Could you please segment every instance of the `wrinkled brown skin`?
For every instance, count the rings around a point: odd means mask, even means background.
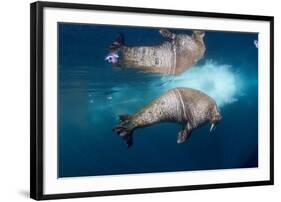
[[[141,128],[148,127],[155,124],[163,122],[174,122],[182,124],[182,130],[178,134],[177,143],[181,143],[184,142],[193,129],[197,128],[203,124],[208,122],[215,125],[220,121],[221,117],[216,104],[214,100],[203,92],[189,88],[174,88],[158,98],[154,100],[149,104],[144,107],[138,112],[132,116],[126,115],[120,116],[121,122],[118,126],[113,129],[113,131],[117,132],[126,142],[130,147],[132,144],[132,134],[135,129]]]
[[[157,73],[169,75],[173,75],[182,73],[200,60],[204,55],[206,48],[203,40],[204,36],[204,32],[198,31],[193,31],[193,34],[191,36],[186,34],[174,34],[166,29],[160,29],[160,34],[168,40],[160,45],[152,46],[135,46],[131,47],[127,46],[122,46],[120,50],[124,58],[120,62],[120,66],[128,68],[138,69],[144,72]]]

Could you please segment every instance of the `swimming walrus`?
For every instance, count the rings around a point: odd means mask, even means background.
[[[206,48],[203,40],[204,36],[204,31],[193,31],[193,35],[181,34],[177,34],[173,33],[166,29],[160,29],[159,31],[162,36],[168,40],[159,45],[151,46],[126,46],[124,43],[124,38],[122,34],[119,35],[114,43],[109,47],[109,53],[105,59],[106,60],[116,66],[128,68],[138,69],[145,72],[165,74],[173,75],[182,73],[200,60],[204,55]]]
[[[157,98],[149,104],[144,107],[138,112],[132,115],[121,115],[119,116],[121,123],[112,130],[123,138],[129,148],[133,143],[133,133],[136,129],[141,128],[147,127],[158,123],[165,122],[176,122],[182,124],[182,130],[178,134],[177,139],[177,143],[183,143],[192,130],[200,126],[205,123],[210,122],[211,126],[210,133],[214,127],[220,120],[221,116],[215,101],[210,97],[204,93],[200,91],[188,88],[174,88],[163,95]]]

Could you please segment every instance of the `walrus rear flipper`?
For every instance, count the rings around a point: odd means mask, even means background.
[[[128,148],[132,146],[133,142],[133,133],[132,129],[128,128],[128,127],[130,120],[131,116],[130,115],[122,114],[124,115],[119,115],[119,118],[121,122],[119,125],[114,128],[113,127],[113,131],[117,133],[125,142],[127,144]]]
[[[121,125],[123,124],[121,124],[116,127],[112,129],[115,132],[124,140],[127,145],[128,148],[132,146],[133,142],[133,135],[132,131],[127,128],[127,127]]]
[[[125,122],[129,121],[130,117],[130,115],[126,114],[121,114],[123,115],[119,115],[119,119],[123,122]]]
[[[119,50],[119,48],[125,44],[124,39],[124,37],[122,33],[119,33],[115,41],[110,45],[109,50],[111,51],[115,51]]]
[[[131,132],[129,133],[124,136],[123,135],[123,139],[127,145],[127,148],[130,148],[133,144],[133,136]]]

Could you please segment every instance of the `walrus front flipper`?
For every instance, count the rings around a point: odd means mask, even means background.
[[[185,142],[185,141],[190,134],[191,134],[192,130],[192,129],[189,123],[188,122],[184,128],[183,126],[183,128],[178,134],[177,139],[177,143],[180,144],[184,142]]]
[[[163,37],[171,40],[175,39],[175,34],[169,31],[168,29],[163,28],[159,30],[159,32]]]
[[[115,41],[109,46],[109,50],[111,51],[115,51],[119,50],[119,48],[125,44],[124,39],[124,37],[122,33],[119,33],[118,36],[117,36]]]

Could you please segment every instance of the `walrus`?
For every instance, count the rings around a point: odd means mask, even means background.
[[[189,88],[175,88],[170,90],[163,95],[159,97],[154,100],[149,104],[144,107],[138,112],[132,115],[119,115],[120,124],[113,128],[112,130],[118,134],[126,143],[128,147],[131,147],[133,143],[133,133],[136,129],[141,128],[148,127],[155,124],[165,122],[175,122],[181,124],[182,128],[177,137],[177,143],[183,143],[190,134],[191,134],[192,130],[208,122],[211,123],[210,133],[221,119],[221,116],[215,101],[210,97],[201,91]]]
[[[149,46],[129,46],[125,45],[123,35],[119,34],[117,38],[111,45],[109,48],[109,53],[104,59],[115,66],[127,68],[131,68],[140,70],[144,72],[164,74],[167,75],[174,75],[179,74],[183,72],[199,61],[204,55],[206,48],[203,39],[205,35],[203,31],[193,31],[192,35],[184,34],[176,34],[171,32],[167,29],[160,29],[159,32],[166,39],[166,41],[159,45]]]

